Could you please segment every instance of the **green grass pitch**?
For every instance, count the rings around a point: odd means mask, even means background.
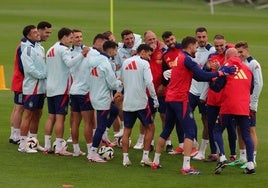
[[[122,29],[130,29],[137,33],[142,34],[149,29],[154,30],[160,39],[163,31],[169,30],[173,31],[179,42],[185,35],[194,35],[195,27],[204,26],[208,29],[210,42],[214,35],[220,33],[226,36],[227,42],[235,43],[241,40],[248,40],[252,54],[261,64],[264,78],[264,85],[259,104],[257,123],[257,131],[259,139],[259,147],[257,157],[257,175],[243,175],[239,168],[226,168],[221,175],[213,175],[215,164],[193,161],[192,165],[204,173],[199,176],[184,176],[179,173],[182,163],[182,155],[170,156],[163,152],[161,158],[162,170],[153,171],[149,168],[141,167],[139,163],[143,152],[130,149],[130,155],[133,165],[127,169],[122,166],[122,154],[119,148],[115,148],[115,158],[106,164],[87,163],[86,158],[82,157],[75,158],[71,157],[57,157],[53,155],[44,156],[40,152],[36,154],[25,154],[17,152],[17,146],[7,143],[10,132],[10,124],[9,120],[13,105],[13,93],[9,91],[0,91],[0,187],[5,188],[60,188],[62,184],[72,184],[76,188],[99,187],[206,187],[229,187],[236,188],[253,186],[257,188],[267,187],[268,150],[267,131],[267,96],[268,89],[266,85],[267,78],[268,58],[267,54],[268,50],[268,9],[258,10],[248,4],[241,4],[227,3],[215,6],[215,13],[211,16],[208,4],[201,0],[114,0],[114,32],[119,42]],[[6,85],[10,88],[13,65],[14,51],[22,35],[22,30],[25,25],[36,24],[43,19],[53,24],[53,34],[44,45],[46,51],[57,39],[57,31],[62,27],[78,28],[84,32],[84,41],[85,45],[91,45],[94,35],[110,29],[110,0],[104,0],[48,0],[44,1],[38,0],[29,0],[25,1],[19,0],[7,1],[1,0],[0,5],[1,46],[0,55],[0,65],[4,65]],[[48,113],[45,105],[39,131],[39,141],[43,146],[44,140],[44,124]],[[159,118],[157,118],[155,139],[156,141],[161,129]],[[132,136],[132,146],[138,136],[138,126],[136,126]],[[201,138],[201,126],[199,114],[195,114],[199,129],[199,141]],[[80,133],[80,147],[86,152],[85,141]],[[67,117],[66,124],[65,138],[69,137],[69,125]],[[173,145],[177,147],[177,140],[174,133],[172,137]],[[230,149],[226,148],[227,157]],[[151,159],[154,153],[150,153]],[[68,148],[72,148],[71,143]]]

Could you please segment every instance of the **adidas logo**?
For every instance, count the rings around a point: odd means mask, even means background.
[[[137,70],[137,66],[135,61],[133,61],[127,65],[125,69],[126,70]]]

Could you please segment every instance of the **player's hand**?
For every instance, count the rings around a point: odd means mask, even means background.
[[[171,69],[165,71],[164,70],[163,75],[166,80],[169,80],[171,76]]]
[[[235,74],[236,70],[237,71],[236,67],[232,65],[233,66],[224,66],[220,68],[219,73],[220,76],[232,75]]]
[[[90,48],[88,46],[84,46],[86,47],[83,47],[82,52],[81,52],[84,57],[86,57],[88,52],[90,51]]]
[[[116,92],[114,96],[114,102],[117,103],[121,103],[123,100],[123,94],[120,92]]]

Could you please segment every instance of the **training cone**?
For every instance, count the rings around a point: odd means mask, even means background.
[[[5,79],[4,70],[4,66],[2,65],[0,65],[0,90],[9,90],[9,88],[6,88]]]

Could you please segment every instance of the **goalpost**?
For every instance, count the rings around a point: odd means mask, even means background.
[[[228,2],[233,1],[231,0],[221,0],[213,1],[215,0],[210,0],[210,10],[211,14],[214,14],[214,5],[216,5]]]
[[[210,10],[211,14],[214,14],[214,5],[216,5],[229,2],[233,0],[219,0],[213,1],[215,0],[210,0],[209,4],[210,6]],[[268,3],[265,4],[257,6],[254,7],[257,9],[263,9],[268,8]],[[245,0],[245,2],[249,3],[249,4],[253,5],[255,4],[251,1],[253,0]]]

